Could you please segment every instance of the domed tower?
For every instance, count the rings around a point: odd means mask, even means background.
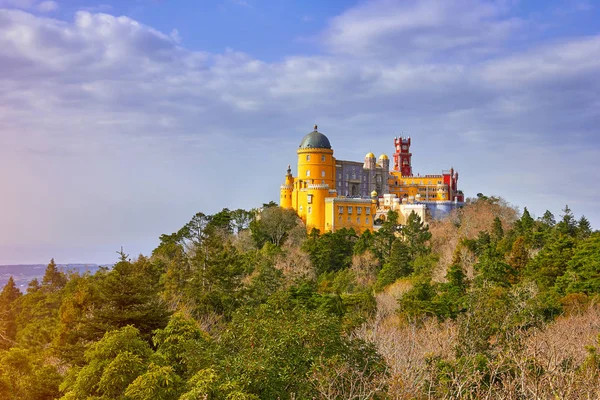
[[[375,155],[371,152],[370,152],[365,155],[364,163],[363,168],[365,169],[374,170],[376,167],[376,159]]]
[[[335,161],[330,143],[327,137],[323,134],[317,131],[317,125],[315,125],[313,131],[304,136],[297,151],[298,157],[298,179],[306,182],[310,184],[327,184],[331,188],[335,188]]]
[[[292,200],[294,191],[294,178],[291,173],[291,167],[292,166],[288,165],[287,173],[285,178],[285,182],[280,188],[280,206],[283,208],[292,208],[293,204]]]
[[[330,192],[335,193],[336,181],[335,158],[328,138],[317,130],[316,124],[313,131],[304,136],[297,151],[298,157],[298,175],[295,182],[295,187],[299,190],[297,204],[297,213],[306,224],[309,231],[314,227],[325,233],[325,198],[330,197]]]
[[[389,157],[385,154],[381,154],[378,159],[384,171],[389,172],[389,168],[390,162]]]

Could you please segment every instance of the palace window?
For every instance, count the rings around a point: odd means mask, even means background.
[[[338,206],[338,213],[341,214],[343,213],[343,206]]]
[[[324,155],[321,156],[321,161],[324,162],[326,161],[326,156]]]
[[[352,214],[353,208],[352,206],[348,206],[348,214]]]
[[[342,174],[338,174],[338,179],[341,180],[342,178]]]
[[[370,208],[368,207],[365,208],[365,213],[366,215],[370,215]]]
[[[360,224],[360,217],[357,217],[357,224]]]
[[[313,196],[314,195],[310,194],[307,196],[308,204],[312,204]]]
[[[368,224],[369,224],[369,219],[367,216],[365,219],[365,223]]]
[[[301,213],[303,209],[302,204],[299,208],[299,210]]]
[[[360,215],[361,215],[362,211],[362,207],[357,207],[357,214]]]
[[[308,206],[307,210],[308,214],[311,214],[312,210],[312,207],[310,206]]]
[[[322,170],[321,175],[323,177],[325,177],[326,174],[324,170]]]
[[[309,177],[310,175],[310,170],[306,170],[306,176]]]
[[[306,155],[306,161],[309,161],[310,159],[310,155]]]

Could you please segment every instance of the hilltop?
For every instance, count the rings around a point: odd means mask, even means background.
[[[593,230],[585,217],[576,218],[567,206],[556,219],[550,210],[537,219],[500,198],[482,195],[440,220],[424,221],[414,212],[400,225],[398,213],[390,209],[378,230],[359,233],[347,228],[325,233],[308,229],[294,212],[266,203],[261,211],[223,210],[213,215],[198,213],[178,231],[161,235],[159,244],[151,254],[133,260],[121,251],[115,267],[90,274],[66,274],[52,260],[39,280],[28,285],[25,293],[10,279],[0,295],[0,397],[8,399],[94,398],[231,399],[355,398],[360,399],[409,398],[599,398],[600,381],[599,347],[600,319],[599,295],[600,232]]]

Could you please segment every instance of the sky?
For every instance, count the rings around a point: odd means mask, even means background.
[[[212,214],[226,207],[250,209],[272,200],[277,201],[288,163],[295,172],[297,146],[317,122],[320,131],[327,135],[338,159],[362,161],[367,152],[392,154],[394,136],[411,136],[414,173],[435,174],[452,167],[459,172],[459,186],[468,198],[480,193],[502,197],[511,204],[540,217],[548,208],[558,218],[567,203],[577,218],[584,214],[597,230],[600,224],[600,1],[373,0],[369,1],[315,0],[124,0],[78,1],[0,0],[0,264],[47,263],[53,256],[58,263],[113,263],[121,246],[131,255],[152,253],[161,234],[177,231],[197,212]]]

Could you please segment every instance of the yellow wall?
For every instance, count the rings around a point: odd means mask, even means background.
[[[283,186],[282,186],[280,190],[280,206],[283,208],[293,208],[292,206],[293,188],[294,187],[290,188]]]
[[[373,221],[376,211],[376,205],[375,201],[371,201],[365,202],[364,200],[350,201],[343,199],[346,201],[341,201],[334,198],[325,202],[325,231],[336,231],[343,228],[353,228],[356,232],[360,233],[364,231],[373,229]]]
[[[325,233],[325,199],[328,195],[329,191],[329,186],[323,184],[319,185],[309,185],[305,196],[303,196],[306,201],[305,205],[303,207],[305,211],[307,229],[309,232],[314,228],[318,229],[321,233]]]
[[[392,176],[388,181],[390,194],[394,194],[401,199],[405,197],[405,195],[415,197],[420,193],[420,200],[435,201],[446,201],[449,199],[448,186],[443,183],[443,176],[439,175],[427,176],[415,176],[405,177],[399,172],[391,171]],[[395,185],[397,181],[399,185]],[[445,190],[438,190],[442,188]]]
[[[296,179],[307,181],[311,183],[320,184],[324,183],[329,185],[330,188],[335,189],[335,159],[333,156],[333,150],[329,149],[309,149],[300,149],[297,151],[298,155],[298,175]]]

